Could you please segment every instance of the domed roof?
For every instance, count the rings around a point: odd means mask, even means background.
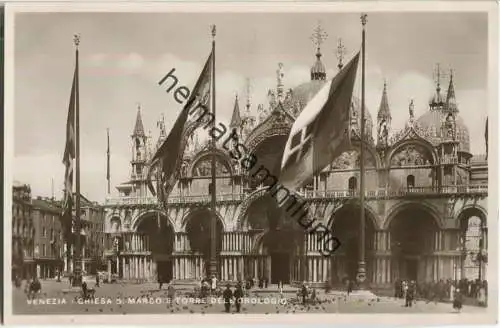
[[[311,81],[303,83],[292,89],[292,95],[294,102],[298,104],[300,108],[300,112],[304,108],[309,101],[319,92],[326,82],[326,80],[311,80]]]
[[[325,80],[326,78],[326,68],[322,61],[321,60],[321,53],[318,52],[316,55],[317,58],[315,62],[311,68],[311,79],[314,80]]]
[[[310,82],[303,83],[292,89],[291,96],[292,100],[290,101],[295,104],[298,108],[297,112],[300,113],[307,104],[320,90],[326,82],[325,80],[311,80]],[[361,102],[359,98],[353,96],[351,106],[351,116],[356,118],[358,127],[360,126],[361,120]],[[365,112],[366,117],[365,134],[371,138],[372,138],[373,125],[373,121],[370,113],[368,109]]]
[[[448,113],[446,110],[429,110],[417,119],[417,121],[421,128],[425,133],[425,138],[434,145],[438,145],[445,137],[442,131],[442,125]],[[459,143],[458,151],[470,152],[470,142],[469,131],[462,118],[457,113],[455,117],[456,135],[456,139]]]

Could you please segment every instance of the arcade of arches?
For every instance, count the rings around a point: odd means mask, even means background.
[[[275,200],[268,193],[251,201],[237,231],[225,232],[221,219],[217,218],[216,255],[220,277],[224,281],[248,278],[267,278],[270,283],[295,283],[305,280],[312,284],[321,285],[328,281],[335,285],[356,277],[360,246],[359,205],[355,203],[346,204],[334,212],[327,225],[342,244],[331,257],[322,257],[318,247],[320,234],[307,234],[285,210],[279,208]],[[370,211],[366,209],[365,232],[365,256],[367,281],[372,285],[390,285],[397,279],[406,279],[420,281],[436,281],[443,279],[477,278],[486,276],[487,250],[486,216],[476,208],[465,210],[458,217],[460,224],[455,227],[442,228],[435,214],[422,205],[413,203],[398,207],[390,213],[383,228],[377,227],[375,219]],[[210,223],[211,211],[207,208],[199,208],[187,216],[184,222],[184,232],[174,232],[167,217],[157,212],[147,213],[137,220],[134,233],[116,235],[115,239],[121,252],[108,260],[109,271],[126,280],[170,281],[199,279],[206,276],[210,257]]]
[[[113,239],[114,248],[122,250],[113,257],[108,259],[108,272],[116,274],[121,278],[128,280],[156,280],[160,277],[164,280],[168,281],[172,279],[172,260],[171,256],[173,252],[174,231],[169,221],[163,214],[156,212],[152,212],[144,215],[137,221],[135,233],[130,233],[114,236]]]
[[[453,228],[443,229],[439,225],[437,218],[426,208],[417,204],[402,207],[389,217],[387,227],[377,230],[374,216],[367,210],[365,224],[365,256],[367,281],[372,285],[384,285],[391,284],[397,279],[407,279],[419,281],[434,281],[466,277],[476,279],[479,270],[485,276],[485,263],[477,263],[477,254],[487,249],[486,228],[479,217],[485,216],[475,211],[461,213],[462,227],[459,229]],[[328,281],[334,284],[341,284],[347,279],[355,279],[358,268],[359,250],[360,244],[359,205],[353,204],[345,205],[336,211],[330,220],[329,225],[334,235],[343,243],[331,258],[322,257],[317,248],[318,235],[313,234],[305,235],[292,226],[288,227],[275,218],[287,218],[273,210],[269,199],[262,197],[252,203],[248,210],[246,227],[253,243],[253,252],[245,258],[245,275],[253,277],[267,277],[272,284],[279,281],[288,282],[299,282],[303,280],[320,285]],[[303,276],[301,275],[300,261],[305,259]],[[301,240],[304,241],[304,249],[300,248]],[[462,258],[465,251],[467,258]]]

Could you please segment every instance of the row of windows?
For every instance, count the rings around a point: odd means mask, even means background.
[[[42,230],[42,236],[43,238],[47,238],[48,237],[47,235],[47,231],[46,227],[43,227]],[[50,231],[50,240],[53,240],[55,236],[55,232],[53,228],[51,228]],[[62,233],[61,234],[62,236]]]
[[[19,205],[14,203],[12,207],[12,215],[15,216],[30,216],[31,214],[31,210],[28,208]]]
[[[351,190],[357,190],[358,186],[357,178],[355,177],[350,177],[348,181],[348,189]],[[406,181],[407,187],[410,188],[415,187],[415,176],[411,175],[408,175]]]

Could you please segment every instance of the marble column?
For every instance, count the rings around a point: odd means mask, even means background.
[[[313,258],[312,260],[313,272],[313,279],[312,277],[313,282],[317,282],[317,258]]]

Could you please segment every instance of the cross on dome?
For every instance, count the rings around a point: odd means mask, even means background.
[[[324,42],[327,39],[328,35],[321,26],[321,22],[318,22],[318,26],[314,29],[313,34],[310,39],[314,42],[313,43],[317,49],[317,54],[321,55],[320,54],[320,50],[321,46]]]

